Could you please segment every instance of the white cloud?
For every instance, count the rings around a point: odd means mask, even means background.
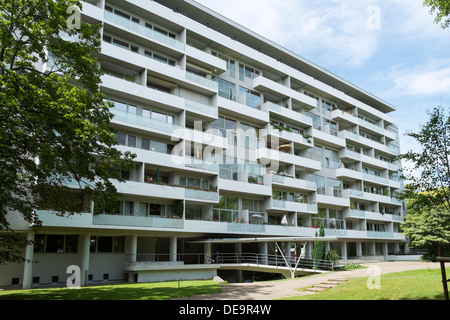
[[[388,83],[392,84],[391,88],[385,92],[386,96],[394,97],[399,96],[405,96],[428,97],[444,95],[449,94],[445,91],[450,87],[450,59],[437,59],[435,60],[425,61],[421,64],[413,65],[408,64],[392,67],[390,72],[379,73],[377,77],[379,81],[385,81]]]
[[[196,0],[200,3],[263,36],[303,56],[324,67],[341,64],[349,66],[360,66],[372,56],[378,46],[378,32],[367,28],[367,22],[371,15],[366,9],[375,1],[366,0],[357,2],[349,0],[331,1],[282,0],[284,1],[270,0]]]

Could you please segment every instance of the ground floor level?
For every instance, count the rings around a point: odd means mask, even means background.
[[[279,273],[283,274],[282,266],[298,265],[301,260],[311,258],[315,242],[307,238],[260,238],[226,235],[207,235],[160,232],[127,232],[116,230],[87,231],[73,230],[69,232],[47,229],[37,234],[30,232],[23,234],[34,243],[23,250],[25,262],[0,265],[0,287],[28,288],[49,285],[65,285],[76,278],[81,285],[121,281],[138,282],[148,282],[195,279],[210,279],[218,274],[231,282],[239,282],[253,280],[256,274],[273,272],[263,266],[279,267]],[[325,251],[332,249],[337,251],[341,259],[346,259],[377,256],[386,256],[400,251],[404,243],[397,241],[378,239],[361,239],[327,238],[325,245]],[[259,269],[244,269],[243,264],[259,266]],[[242,268],[233,270],[233,264],[239,264]],[[220,264],[226,264],[228,268],[221,268]]]

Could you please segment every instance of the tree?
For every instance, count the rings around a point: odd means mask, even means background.
[[[313,259],[322,260],[324,260],[325,254],[325,242],[321,241],[316,241],[318,242],[314,242],[314,246],[312,255]],[[320,224],[319,232],[318,236],[316,231],[316,237],[324,237],[325,235],[324,227],[322,221]]]
[[[446,211],[439,208],[435,209],[416,209],[414,205],[414,201],[408,201],[408,213],[402,226],[402,231],[409,236],[409,243],[412,248],[421,248],[427,250],[427,254],[423,255],[425,260],[435,261],[435,260],[438,255],[438,247],[449,249],[450,247],[450,215]]]
[[[399,157],[408,161],[413,165],[410,169],[404,171],[404,178],[409,181],[405,189],[405,196],[408,202],[408,212],[403,230],[410,237],[412,245],[431,247],[444,247],[449,245],[450,223],[450,113],[446,115],[443,108],[438,107],[428,113],[430,118],[427,124],[421,125],[418,133],[408,133],[407,135],[414,138],[421,147],[420,152],[410,151]]]
[[[436,11],[436,14],[435,23],[441,23],[442,28],[446,28],[450,26],[450,2],[447,0],[424,0],[423,4],[426,6],[430,7],[430,11],[433,15]]]
[[[35,210],[51,208],[61,216],[76,214],[82,210],[78,202],[81,196],[85,196],[97,203],[116,204],[117,191],[110,179],[121,180],[121,168],[130,168],[133,156],[129,153],[123,154],[113,147],[116,143],[114,130],[109,125],[113,116],[109,111],[111,104],[104,101],[105,97],[99,90],[101,68],[94,57],[100,48],[99,26],[79,22],[76,18],[83,6],[79,0],[3,0],[0,4],[0,164],[1,171],[0,190],[0,263],[21,259],[12,245],[11,235],[19,239],[15,233],[1,231],[12,231],[6,216],[8,212],[19,212],[23,218],[35,228],[42,226]],[[78,192],[68,187],[68,183],[78,184]],[[40,66],[47,64],[47,71]]]

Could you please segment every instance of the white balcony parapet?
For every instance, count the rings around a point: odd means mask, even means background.
[[[183,127],[175,125],[171,123],[153,119],[126,112],[113,108],[112,107],[111,111],[114,115],[113,120],[116,120],[153,129],[161,131],[171,135],[176,133],[181,133],[184,129]]]
[[[206,115],[213,118],[217,118],[218,114],[218,109],[212,106],[211,106],[201,103],[187,99],[186,100],[185,105],[186,109],[197,113]]]
[[[184,228],[184,219],[178,219],[159,217],[155,216],[155,217],[126,216],[124,215],[113,215],[101,214],[99,215],[93,215],[93,225],[123,226],[126,227],[137,227],[141,228],[144,227],[159,228],[182,229]]]
[[[218,202],[219,200],[219,195],[217,192],[200,190],[186,188],[185,191],[185,198],[188,199],[192,199],[204,201],[213,202]]]
[[[182,42],[172,38],[168,36],[148,28],[123,17],[117,15],[111,12],[105,10],[104,15],[105,20],[112,22],[120,26],[144,36],[179,50],[184,52],[185,48],[185,44]]]
[[[213,91],[217,92],[218,90],[218,83],[212,80],[202,77],[191,72],[186,72],[186,80],[192,81],[197,83],[212,90]]]
[[[204,170],[208,171],[217,172],[219,171],[219,165],[215,163],[211,162],[209,162],[194,158],[195,157],[186,156],[185,159],[185,166],[187,167]]]

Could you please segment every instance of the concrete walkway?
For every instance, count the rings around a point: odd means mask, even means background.
[[[330,279],[348,279],[358,277],[367,277],[374,275],[372,270],[376,270],[383,274],[429,268],[436,269],[440,268],[439,263],[415,262],[375,262],[371,263],[359,263],[363,266],[369,267],[369,269],[359,269],[347,271],[332,272],[324,274],[311,276],[289,280],[251,283],[235,283],[222,286],[222,292],[209,295],[194,296],[190,298],[183,298],[177,300],[269,300],[278,299],[291,296],[296,296],[308,294],[313,294],[306,292],[300,292],[295,289],[308,287],[322,283]]]

